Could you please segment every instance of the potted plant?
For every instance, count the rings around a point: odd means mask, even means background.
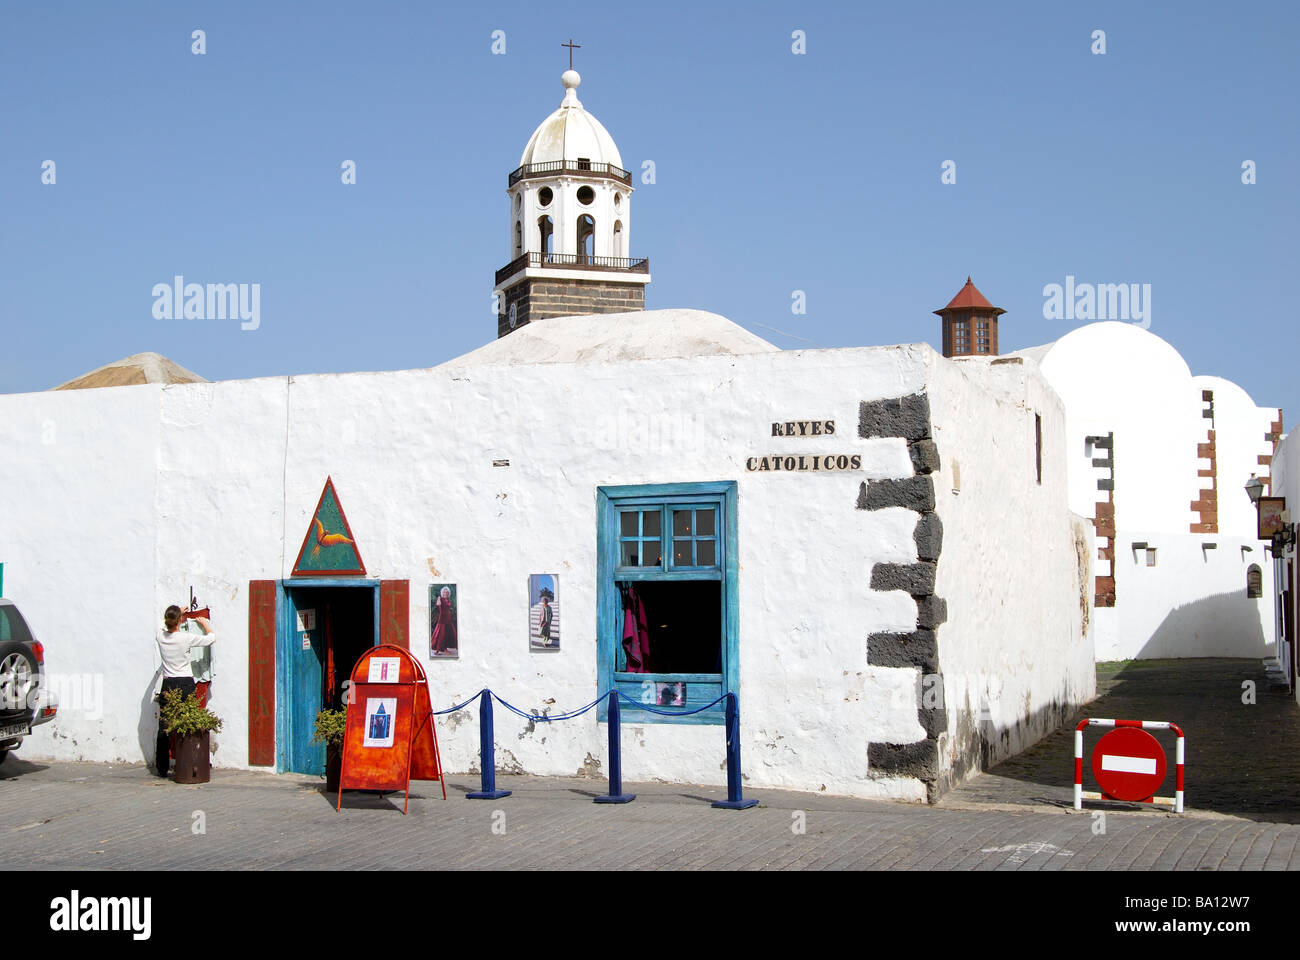
[[[346,724],[346,710],[321,709],[316,717],[312,743],[324,743],[326,747],[326,790],[330,792],[338,792],[341,774],[343,743]]]
[[[175,780],[179,783],[204,783],[210,780],[210,732],[221,730],[222,720],[200,704],[193,692],[187,695],[178,690],[168,690],[164,696],[160,713],[165,732],[176,737],[175,758],[176,765]]]

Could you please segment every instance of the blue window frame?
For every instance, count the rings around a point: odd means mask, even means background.
[[[684,684],[684,711],[701,706],[728,692],[738,692],[738,613],[737,484],[728,482],[598,487],[598,691],[603,697],[616,687],[635,703],[653,704],[659,709],[674,709],[660,702],[666,685]],[[708,612],[700,627],[707,635],[717,623],[718,643],[715,654],[711,645],[695,643],[689,670],[663,671],[654,663],[657,644],[651,647],[650,667],[654,672],[631,672],[622,642],[625,620],[625,591],[629,588],[668,604],[675,591]],[[624,720],[641,723],[724,723],[724,704],[690,716],[662,716],[625,701],[620,706]],[[716,585],[717,619],[713,620],[711,584]],[[603,699],[598,710],[601,721],[607,719],[608,701]],[[688,660],[676,657],[678,667]]]

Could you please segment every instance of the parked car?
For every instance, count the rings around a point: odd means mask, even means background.
[[[15,603],[11,599],[0,598],[0,762],[22,743],[33,727],[53,720],[58,709],[45,685],[43,645],[35,638]]]

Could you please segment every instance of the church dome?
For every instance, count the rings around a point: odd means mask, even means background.
[[[566,91],[560,107],[538,126],[525,147],[520,162],[521,167],[536,164],[563,161],[574,163],[581,159],[597,164],[609,164],[622,168],[621,156],[611,136],[599,121],[582,106],[575,93],[582,79],[577,72],[571,69],[564,72],[561,79]]]

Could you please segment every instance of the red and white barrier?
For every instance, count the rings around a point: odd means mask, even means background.
[[[1125,727],[1146,730],[1172,730],[1176,735],[1176,789],[1174,798],[1151,796],[1145,800],[1135,801],[1171,805],[1177,813],[1184,813],[1184,779],[1185,739],[1183,731],[1176,724],[1168,722],[1104,719],[1084,719],[1076,726],[1075,737],[1074,810],[1082,810],[1082,799],[1098,800],[1114,798],[1099,792],[1083,791],[1083,729],[1089,726],[1121,728]],[[1115,756],[1107,755],[1102,758],[1102,769],[1127,774],[1152,775],[1157,771],[1156,761],[1141,757]],[[1163,768],[1166,761],[1161,757],[1158,764],[1161,769],[1160,780],[1153,785],[1157,789],[1163,781]]]

